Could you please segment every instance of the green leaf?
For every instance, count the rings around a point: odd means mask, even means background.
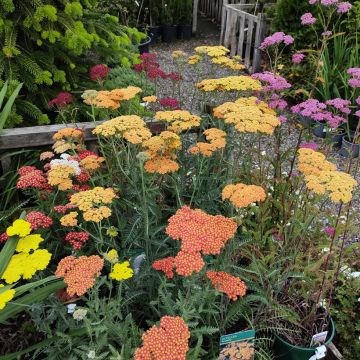
[[[17,87],[11,95],[8,100],[6,104],[1,112],[0,117],[0,131],[4,128],[5,124],[6,121],[11,111],[11,109],[15,100],[18,95],[23,84],[22,83],[17,86]]]
[[[6,242],[3,248],[0,253],[0,278],[1,278],[7,267],[10,261],[10,260],[14,253],[19,239],[18,236],[11,236]]]

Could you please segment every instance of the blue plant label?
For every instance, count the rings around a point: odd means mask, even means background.
[[[234,359],[247,360],[253,360],[255,357],[254,340],[255,342],[255,330],[247,330],[230,334],[224,335],[220,337],[220,351],[219,360],[230,360]]]

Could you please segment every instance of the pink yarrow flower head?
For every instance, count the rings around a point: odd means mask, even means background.
[[[301,24],[304,25],[312,25],[317,21],[315,17],[310,13],[306,13],[301,16]]]
[[[359,106],[360,104],[360,97],[358,97],[355,101]]]
[[[341,2],[337,4],[337,13],[344,14],[342,13],[347,13],[352,7],[351,3],[347,2]]]
[[[94,81],[98,81],[102,80],[107,77],[109,73],[111,70],[107,65],[103,64],[98,64],[90,68],[89,74],[90,78],[90,79]]]
[[[301,148],[314,150],[315,152],[318,148],[318,145],[316,143],[312,142],[305,142],[301,143],[299,147]]]
[[[273,74],[272,72],[267,71],[260,73],[256,73],[251,76],[253,78],[261,81],[267,83],[264,87],[263,85],[263,91],[267,92],[274,91],[278,92],[282,91],[291,87],[292,85],[286,81],[286,79],[278,75]]]
[[[335,231],[336,232],[335,228],[330,226],[328,226],[323,229],[326,234],[328,234],[332,239],[335,235]]]
[[[336,98],[334,99],[328,100],[324,103],[327,105],[332,106],[343,113],[347,115],[349,115],[351,112],[349,105],[351,105],[351,101],[342,99],[340,98]]]
[[[295,53],[292,57],[292,62],[297,64],[301,63],[305,56],[304,54],[300,53],[296,54]]]
[[[326,6],[330,6],[334,5],[338,3],[338,0],[322,0],[320,1],[322,5]]]
[[[286,123],[288,119],[287,118],[287,117],[283,115],[279,115],[281,116],[278,116],[279,121],[282,123]]]
[[[283,32],[276,32],[270,36],[266,37],[260,46],[260,50],[265,50],[269,47],[274,45],[278,45],[282,43],[285,45],[290,45],[294,42],[294,38],[292,36],[288,35],[287,35]]]
[[[51,107],[55,105],[61,108],[62,107],[64,107],[73,102],[73,98],[71,94],[67,92],[60,92],[57,96],[57,97],[53,99],[48,102],[48,106]]]
[[[328,37],[332,35],[332,31],[331,31],[327,30],[329,31],[324,31],[322,34],[323,37]]]
[[[360,87],[360,68],[349,68],[347,71],[348,74],[352,76],[352,77],[348,82],[351,87],[356,88]]]
[[[160,100],[159,99],[159,103],[162,107],[167,108],[174,109],[179,109],[179,104],[178,100],[177,100],[173,98],[164,98]]]
[[[273,109],[284,110],[287,106],[288,105],[286,101],[279,96],[278,94],[274,93],[271,96],[271,100],[269,103],[269,107]]]

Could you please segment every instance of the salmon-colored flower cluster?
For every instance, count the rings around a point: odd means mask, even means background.
[[[253,79],[249,76],[245,76],[239,75],[241,76],[232,76],[223,78],[213,79],[207,79],[203,80],[197,84],[198,88],[206,92],[213,91],[261,91],[261,83],[257,80]]]
[[[169,131],[162,131],[159,135],[151,137],[151,138],[143,142],[143,147],[147,149],[145,153],[147,159],[144,165],[145,170],[150,173],[156,173],[163,174],[168,173],[175,172],[179,169],[179,165],[176,161],[176,152],[181,146],[181,141],[180,137],[176,133]]]
[[[155,96],[146,96],[145,98],[144,96],[142,100],[145,102],[150,103],[155,103],[157,101],[157,97]]]
[[[89,155],[82,159],[79,164],[85,169],[88,171],[94,171],[99,169],[102,164],[105,160],[105,158],[104,157],[100,157],[96,155]]]
[[[142,91],[139,87],[129,86],[127,88],[117,89],[109,91],[105,91],[87,90],[83,93],[82,97],[85,104],[94,106],[100,108],[105,108],[115,110],[119,108],[122,101],[129,100],[133,99],[136,95]]]
[[[226,144],[226,136],[227,136],[226,132],[219,129],[213,128],[205,130],[203,134],[204,134],[206,139],[210,143],[201,142],[197,142],[195,146],[191,147],[189,150],[190,153],[195,154],[201,153],[204,157],[210,157],[217,149],[225,148]]]
[[[336,166],[327,160],[323,154],[314,150],[305,148],[298,149],[299,155],[299,162],[298,169],[304,174],[307,187],[315,193],[319,195],[329,194],[330,199],[334,202],[340,202],[347,203],[351,201],[352,197],[352,192],[358,183],[350,174],[339,171],[337,171]]]
[[[159,260],[153,262],[152,266],[155,270],[162,271],[165,273],[166,277],[170,279],[173,278],[174,274],[173,270],[174,268],[174,257],[169,257]]]
[[[167,122],[169,125],[167,129],[178,134],[185,131],[192,129],[192,128],[200,126],[201,119],[199,116],[193,115],[188,111],[184,110],[169,110],[167,111],[158,111],[155,115],[155,120]]]
[[[48,228],[52,226],[53,222],[52,218],[39,211],[31,211],[26,215],[25,220],[31,224],[31,228],[33,231],[39,229],[44,228]]]
[[[138,116],[134,115],[129,115],[125,116],[120,116],[110,120],[106,121],[100,125],[97,126],[93,131],[94,135],[99,135],[107,138],[114,136],[118,138],[122,138],[128,141],[133,144],[140,144],[151,137],[151,132],[146,126],[145,121]]]
[[[16,187],[19,189],[28,189],[32,188],[36,189],[51,190],[52,186],[48,184],[46,176],[44,172],[32,166],[24,166],[19,169],[18,172],[20,176],[17,182]]]
[[[71,166],[70,165],[58,164],[58,165],[51,167],[51,168],[48,173],[48,183],[53,186],[57,186],[59,190],[63,191],[68,190],[72,188],[73,184],[71,177],[76,175],[76,170]]]
[[[68,211],[73,209],[77,207],[76,206],[71,204],[65,204],[67,205],[62,205],[54,206],[54,211],[60,214],[64,214]]]
[[[242,297],[245,296],[247,288],[244,282],[239,278],[231,275],[225,272],[206,271],[206,276],[211,280],[212,284],[217,290],[226,294],[232,300],[236,301],[238,297]]]
[[[77,217],[78,217],[78,213],[75,211],[73,211],[68,214],[60,218],[60,222],[62,226],[68,227],[72,227],[76,226],[78,222]]]
[[[228,199],[232,203],[234,207],[239,208],[246,207],[252,203],[263,201],[265,200],[266,196],[265,190],[262,187],[254,185],[248,185],[241,183],[236,184],[230,184],[224,187],[222,194],[222,200]]]
[[[107,206],[102,205],[105,204],[111,204],[114,199],[116,195],[113,189],[109,188],[106,189],[102,187],[95,187],[94,189],[79,192],[71,196],[70,201],[71,204],[76,206],[83,212],[83,216],[85,221],[90,221],[99,222],[102,220],[111,216],[111,209]]]
[[[271,136],[275,128],[281,124],[280,120],[277,117],[273,109],[270,109],[265,103],[258,100],[254,97],[247,99],[241,98],[234,102],[228,102],[219,106],[214,109],[214,115],[219,118],[224,119],[225,123],[234,125],[236,130],[241,133],[255,133],[260,132]]]
[[[73,296],[75,295],[80,296],[84,295],[89,289],[93,287],[95,280],[99,275],[104,265],[104,261],[98,255],[93,255],[88,257],[84,256],[77,258],[70,256],[63,258],[58,264],[55,274],[58,277],[62,277],[67,285],[67,291],[68,295]]]
[[[181,317],[165,316],[161,318],[159,327],[154,326],[144,333],[142,337],[143,345],[141,348],[136,349],[134,357],[135,360],[186,360],[186,354],[189,349],[188,342],[191,335],[187,325]]]
[[[84,136],[84,132],[82,129],[78,128],[71,128],[67,127],[59,130],[53,135],[53,139],[57,141],[62,140],[68,140],[77,141],[82,140]]]
[[[70,244],[71,244],[74,250],[77,250],[81,249],[83,245],[87,242],[89,238],[89,234],[86,232],[70,232],[67,234],[66,235],[64,240]]]

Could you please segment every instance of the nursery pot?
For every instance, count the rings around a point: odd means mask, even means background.
[[[177,38],[177,26],[165,26],[164,24],[163,28],[163,32],[162,37],[163,41],[168,43],[171,42],[175,41]]]
[[[326,136],[326,131],[324,123],[320,123],[320,121],[313,129],[312,131],[315,136],[321,138],[325,138]]]
[[[307,348],[294,345],[290,344],[284,339],[282,337],[275,334],[275,341],[274,346],[275,360],[309,360],[315,353],[316,346],[311,348]],[[335,326],[331,317],[328,332],[328,336],[325,345],[327,345],[331,343],[334,337],[335,333]]]
[[[162,27],[158,26],[150,26],[148,30],[148,36],[149,36],[151,40],[151,44],[153,44],[157,42],[161,36],[162,32]]]
[[[351,139],[348,137],[344,137],[343,139],[341,148],[339,154],[345,157],[351,157],[355,158],[359,157],[360,149],[360,144],[354,144],[353,142],[349,141]]]
[[[138,45],[138,47],[140,54],[147,53],[151,50],[150,49],[151,38],[148,36],[145,40],[141,42],[142,43]]]
[[[192,26],[191,24],[189,25],[179,25],[178,28],[178,38],[180,39],[187,40],[191,40],[192,36]]]

